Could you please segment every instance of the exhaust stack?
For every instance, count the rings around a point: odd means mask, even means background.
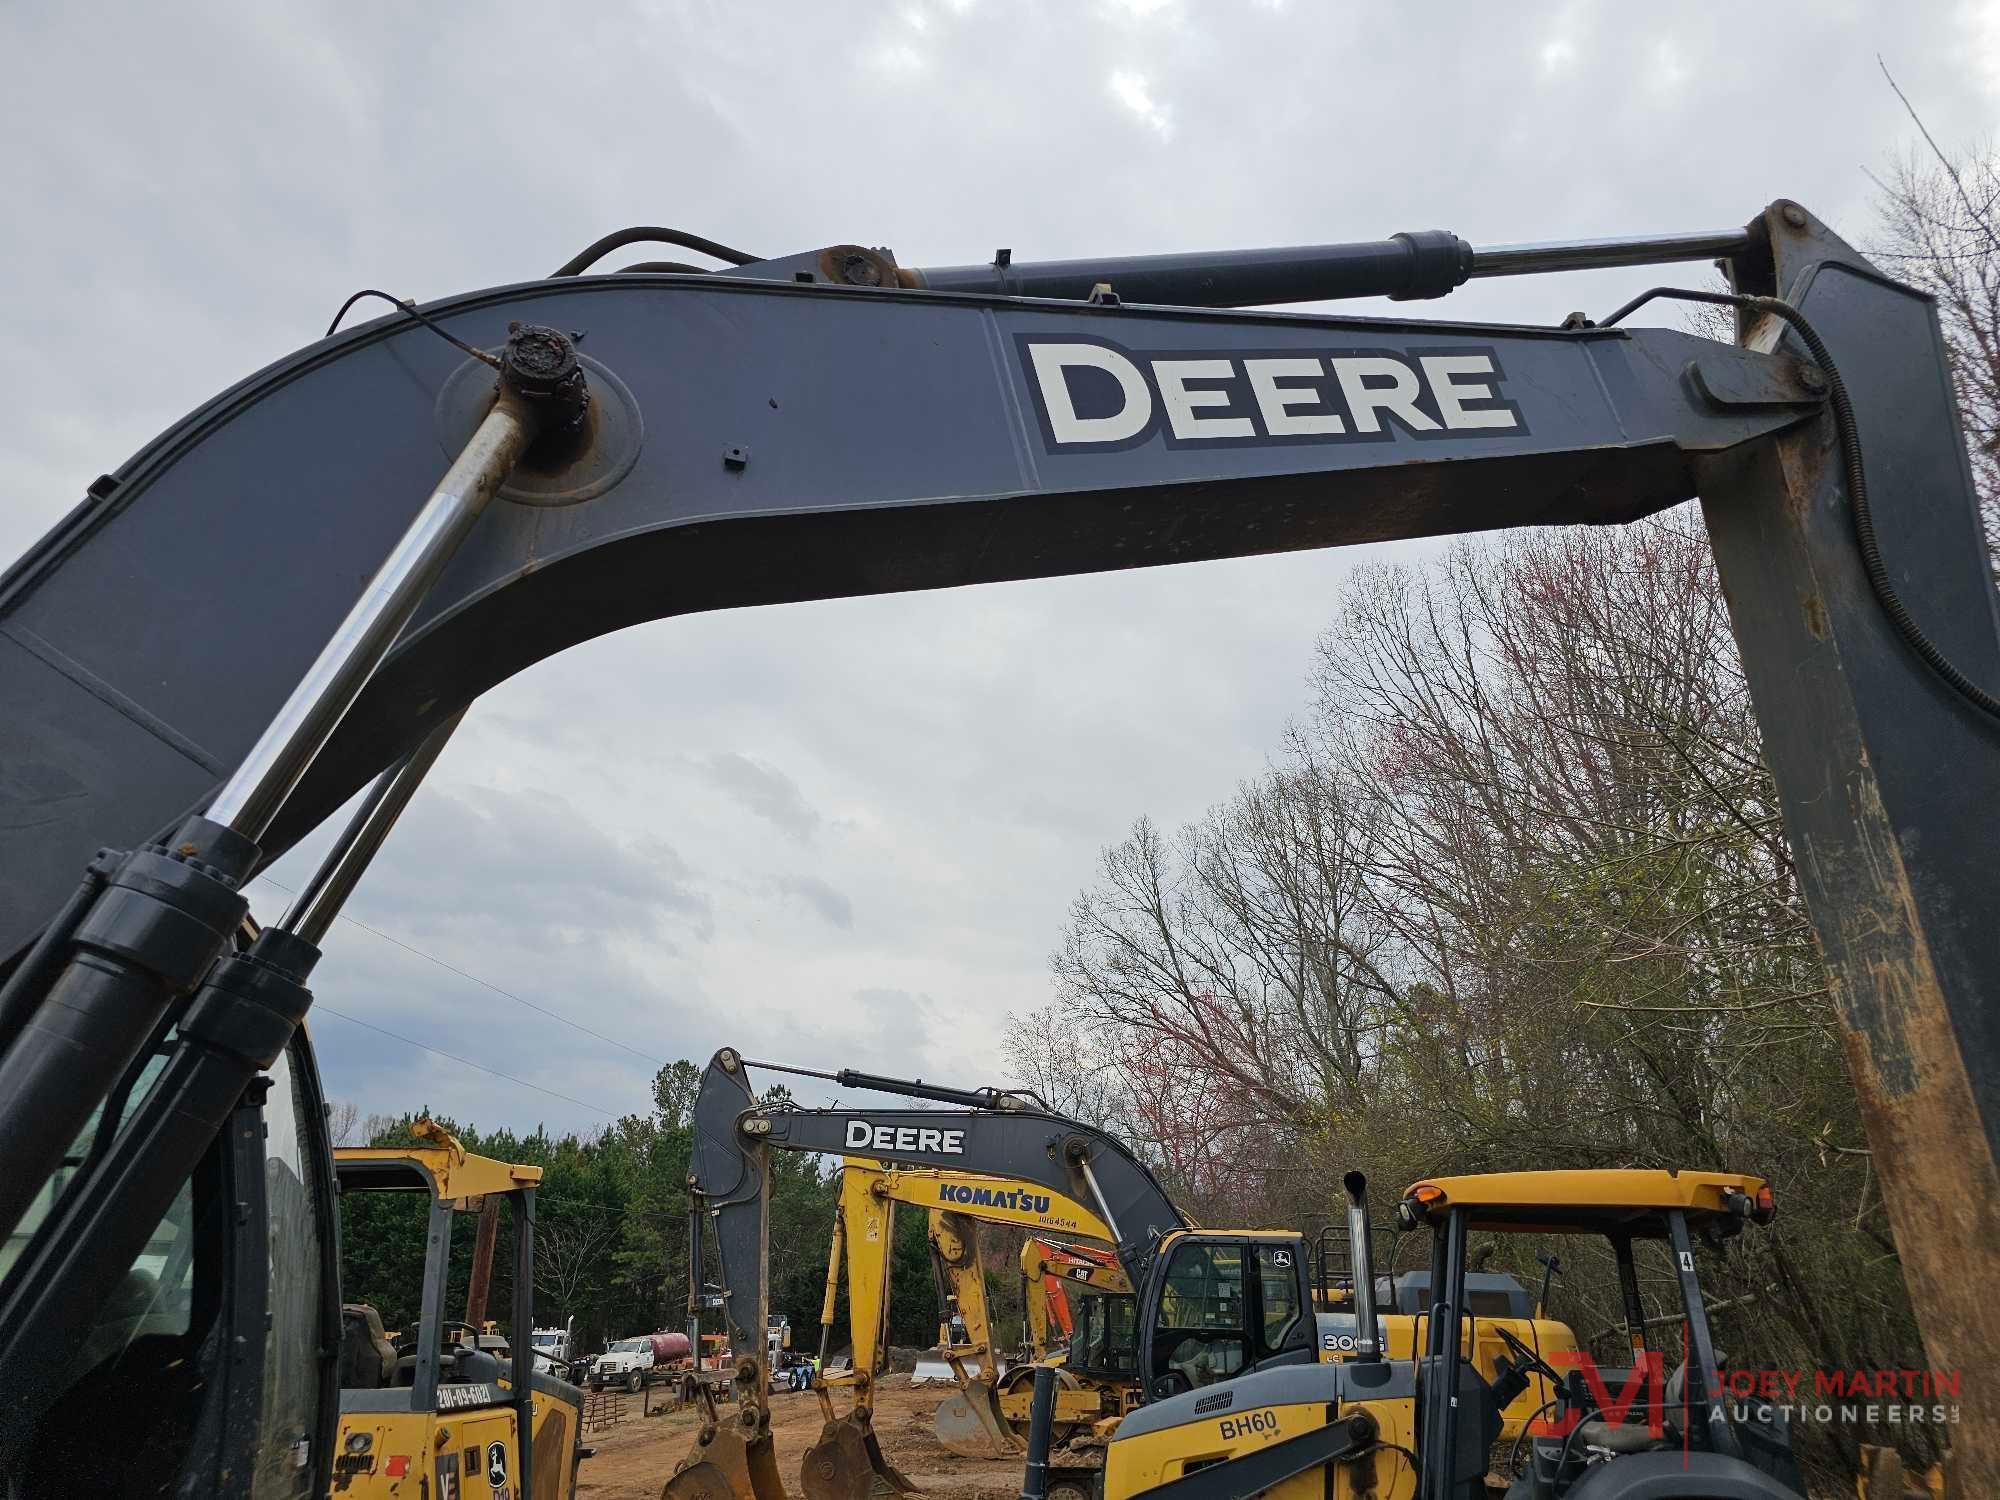
[[[1342,1181],[1348,1195],[1347,1213],[1356,1328],[1356,1362],[1379,1362],[1383,1359],[1379,1322],[1375,1302],[1375,1289],[1367,1204],[1365,1174],[1351,1170]]]

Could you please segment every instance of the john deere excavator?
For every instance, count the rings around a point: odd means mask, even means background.
[[[1640,238],[1479,247],[1443,230],[1288,249],[917,268],[858,244],[762,256],[652,225],[604,237],[551,275],[408,307],[319,339],[214,398],[90,486],[78,506],[0,580],[0,1478],[21,1494],[76,1489],[83,1474],[199,1494],[318,1497],[332,1480],[339,1308],[329,1151],[303,1019],[323,936],[462,715],[483,690],[555,652],[621,626],[678,613],[1528,525],[1625,522],[1699,496],[1806,904],[1820,939],[1884,1199],[1933,1368],[2000,1368],[2000,1245],[1981,1207],[2000,1200],[2000,898],[1978,809],[2000,804],[2000,619],[1936,313],[1794,202],[1777,200],[1739,227]],[[1656,286],[1611,312],[1532,327],[1238,309],[1354,297],[1437,298],[1475,277],[1718,261],[1729,291]],[[250,936],[247,881],[364,788],[354,817],[291,908]],[[2000,1387],[1967,1385],[1955,1459],[1971,1493],[2000,1493]],[[1628,322],[1663,299],[1722,302],[1737,316],[1734,344]],[[726,266],[585,275],[614,249],[661,238]],[[1176,1227],[1112,1201],[1123,1263]],[[94,1414],[119,1409],[123,1442],[106,1452]]]

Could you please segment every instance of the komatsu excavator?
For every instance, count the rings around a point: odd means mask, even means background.
[[[0,578],[0,1476],[14,1487],[121,1465],[137,1485],[214,1495],[319,1496],[331,1480],[338,1311],[329,1150],[303,1020],[328,927],[474,698],[530,664],[616,627],[680,613],[1530,525],[1625,522],[1699,496],[1805,901],[1817,931],[1884,1199],[1932,1368],[2000,1368],[2000,1246],[1983,1207],[2000,1200],[2000,898],[1980,809],[2000,805],[2000,619],[1936,310],[1787,199],[1734,228],[1640,238],[1478,247],[1445,230],[1280,250],[918,267],[858,244],[766,257],[652,225],[604,237],[553,275],[409,306],[322,338],[214,397],[110,473]],[[1239,309],[1360,297],[1435,298],[1476,277],[1716,261],[1729,290],[1656,286],[1609,313],[1529,327]],[[248,939],[246,882],[360,791],[357,810],[291,907]],[[1969,1492],[2000,1493],[2000,1387],[1968,1384],[1953,1444]],[[1737,317],[1734,344],[1628,320],[1669,298],[1724,303]],[[670,240],[728,264],[586,275],[612,250]],[[1124,1259],[1159,1227],[1112,1206]],[[120,1451],[105,1455],[95,1413],[122,1413]]]
[[[1018,1371],[1002,1372],[977,1249],[979,1222],[1085,1237],[1109,1246],[1111,1233],[1093,1211],[1061,1194],[979,1172],[901,1167],[850,1156],[842,1164],[822,1314],[821,1361],[825,1369],[844,1265],[852,1356],[849,1370],[825,1374],[819,1384],[828,1422],[819,1447],[807,1455],[804,1467],[809,1494],[817,1487],[821,1456],[832,1460],[874,1444],[871,1414],[890,1314],[890,1277],[896,1205],[921,1207],[928,1214],[929,1241],[942,1292],[964,1321],[966,1343],[942,1339],[940,1353],[959,1389],[940,1404],[933,1421],[938,1438],[949,1450],[977,1459],[1020,1455],[1028,1414]],[[1059,1418],[1068,1428],[1121,1412],[1120,1388],[1132,1384],[1129,1369],[1119,1384],[1066,1375]],[[1046,1297],[1038,1278],[1027,1319],[1038,1359],[1046,1337]],[[1048,1247],[1033,1252],[1037,1270],[1056,1258],[1101,1274],[1117,1269]],[[851,1411],[836,1420],[827,1390],[850,1388]],[[1010,1412],[1002,1400],[1008,1391],[1016,1393]],[[894,1469],[870,1463],[885,1475]]]

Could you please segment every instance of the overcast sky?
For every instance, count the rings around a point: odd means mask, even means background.
[[[544,273],[611,228],[667,222],[769,255],[849,241],[891,246],[905,264],[965,263],[1008,245],[1019,259],[1316,242],[1443,226],[1479,244],[1729,226],[1786,195],[1865,242],[1878,172],[1919,141],[1876,67],[1880,52],[1944,143],[1983,137],[2000,105],[2000,4],[1205,4],[1190,0],[907,0],[871,6],[777,3],[64,5],[0,4],[1,160],[0,555],[11,558],[72,505],[86,484],[217,390],[317,336],[349,290],[376,285],[420,300]],[[377,1112],[429,1105],[485,1126],[587,1128],[647,1106],[656,1062],[736,1044],[750,1055],[981,1083],[1002,1077],[1004,1016],[1049,999],[1048,959],[1069,902],[1136,816],[1184,821],[1260,770],[1301,701],[1309,645],[1347,568],[1396,549],[1368,549],[674,619],[576,648],[482,698],[349,908],[317,975],[314,1032],[331,1094]],[[1650,280],[1638,273],[1480,284],[1435,312],[1552,323],[1573,307],[1603,311]],[[366,1031],[334,1010],[582,1101],[568,1102]],[[579,1021],[606,1041],[538,1015],[480,980]],[[274,872],[296,886],[318,838]],[[274,918],[284,896],[260,883],[258,914]]]

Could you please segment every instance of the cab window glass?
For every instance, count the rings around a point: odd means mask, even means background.
[[[1068,1365],[1075,1370],[1106,1374],[1131,1374],[1136,1366],[1136,1299],[1128,1296],[1089,1295],[1075,1298],[1073,1331],[1069,1346]]]
[[[1302,1341],[1304,1329],[1303,1310],[1299,1297],[1296,1252],[1288,1246],[1263,1246],[1258,1249],[1260,1303],[1263,1347],[1266,1352],[1275,1352],[1296,1346]]]
[[[258,1500],[307,1500],[313,1487],[312,1445],[319,1401],[319,1351],[326,1337],[321,1325],[323,1225],[315,1186],[326,1146],[319,1112],[307,1077],[310,1061],[300,1061],[287,1052],[270,1069],[271,1086],[265,1097],[265,1187],[268,1211],[269,1284],[262,1416],[255,1485]]]
[[[1231,1378],[1246,1366],[1246,1271],[1243,1246],[1190,1243],[1176,1247],[1164,1281],[1154,1344],[1152,1379],[1176,1388],[1192,1388]]]
[[[1240,1330],[1243,1322],[1244,1272],[1241,1246],[1190,1244],[1179,1248],[1169,1269],[1162,1304],[1162,1326],[1190,1329]]]

